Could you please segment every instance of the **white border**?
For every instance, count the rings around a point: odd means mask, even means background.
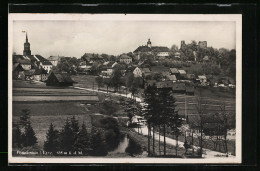
[[[8,20],[8,94],[8,162],[11,163],[152,163],[165,163],[169,164],[186,163],[203,163],[226,164],[241,163],[242,159],[242,89],[242,14],[221,14],[217,15],[203,14],[185,14],[181,15],[177,14],[106,14],[44,14],[35,13],[33,14],[15,13],[9,13]],[[201,159],[192,159],[158,158],[100,158],[96,157],[90,158],[32,158],[12,157],[12,86],[12,68],[13,26],[13,21],[16,20],[65,20],[77,20],[81,21],[85,20],[94,21],[116,20],[121,21],[188,21],[236,21],[236,158],[223,158]]]

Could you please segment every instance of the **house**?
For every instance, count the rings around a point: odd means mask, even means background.
[[[40,61],[40,66],[44,69],[49,73],[51,71],[52,67],[52,63],[49,61],[42,61],[41,63]]]
[[[186,93],[186,90],[185,83],[179,83],[175,82],[177,83],[173,83],[172,88],[172,92],[175,93]]]
[[[171,75],[175,75],[177,79],[178,78],[180,77],[180,73],[177,68],[170,68],[170,73]]]
[[[30,70],[31,68],[31,64],[30,60],[25,59],[21,59],[17,62],[20,63],[24,70]]]
[[[163,59],[165,57],[169,57],[169,53],[170,49],[168,47],[154,46],[156,47],[152,47],[152,51],[156,54],[157,57],[159,57],[159,59]]]
[[[167,75],[166,78],[171,81],[175,81],[173,82],[177,81],[177,79],[175,75]]]
[[[26,70],[24,73],[25,77],[25,80],[33,80],[34,79],[34,75],[35,71],[34,69],[30,70]]]
[[[181,56],[180,52],[175,52],[174,55],[175,58],[180,58]]]
[[[128,64],[132,63],[132,58],[129,56],[125,54],[124,54],[120,56],[119,60],[121,63],[125,63]]]
[[[24,79],[25,77],[24,72],[26,70],[22,67],[20,63],[16,63],[15,65],[14,63],[13,70],[13,79]]]
[[[150,74],[150,72],[151,72],[149,68],[142,68],[142,73],[145,74]]]
[[[172,81],[159,81],[161,82],[156,82],[156,85],[157,89],[168,88],[168,89],[172,89],[173,83]]]
[[[138,56],[140,57],[140,54],[153,54],[160,59],[164,59],[164,58],[169,56],[169,51],[171,50],[167,47],[159,46],[152,46],[152,43],[149,38],[145,46],[139,46],[136,50],[135,49],[133,53]]]
[[[60,61],[62,57],[63,56],[51,56],[46,60],[50,61],[53,66],[57,66],[57,65]]]
[[[48,74],[46,70],[42,68],[37,68],[35,71],[34,76],[34,80],[40,81],[44,81],[47,80],[47,76]]]
[[[188,80],[196,80],[196,76],[193,74],[187,74],[186,77]]]
[[[194,87],[192,86],[186,86],[186,94],[189,95],[194,95]]]
[[[73,86],[73,83],[77,83],[76,82],[72,80],[72,78],[68,75],[70,74],[64,73],[55,73],[52,71],[45,82],[46,82],[46,86]]]
[[[180,74],[179,73],[179,77],[176,78],[180,79],[185,79],[186,77],[186,71],[184,70],[178,70]]]
[[[207,82],[207,77],[204,75],[199,75],[198,78],[202,84],[202,82]]]
[[[142,77],[142,70],[140,68],[136,67],[133,72],[135,78],[136,77]]]

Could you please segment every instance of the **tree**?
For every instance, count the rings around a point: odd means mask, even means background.
[[[51,124],[48,131],[47,130],[46,137],[46,141],[44,141],[44,147],[43,147],[45,151],[50,152],[55,155],[57,152],[59,148],[59,134],[58,130],[55,130],[53,125],[51,122]]]
[[[35,133],[30,123],[28,123],[25,128],[25,131],[23,135],[22,133],[23,145],[23,146],[27,147],[28,146],[33,146],[37,143],[37,139],[35,135]]]
[[[178,51],[178,46],[174,44],[172,45],[170,50],[174,53]]]
[[[104,83],[107,87],[107,92],[108,94],[108,89],[111,85],[111,78],[107,78],[103,80]]]
[[[115,69],[112,75],[111,81],[111,85],[114,87],[115,91],[118,91],[118,87],[119,88],[121,83],[122,83],[121,79],[122,75],[121,71],[117,69]]]
[[[71,119],[71,127],[73,134],[73,139],[74,143],[73,146],[73,151],[78,151],[78,144],[76,143],[78,138],[79,128],[78,119],[77,121],[74,115]]]
[[[176,129],[174,129],[177,133],[177,129],[181,126],[180,119],[178,115],[177,111],[175,111],[175,107],[176,107],[175,103],[175,99],[172,95],[171,89],[161,89],[159,92],[158,96],[158,101],[159,107],[156,108],[160,111],[158,111],[157,121],[160,126],[161,123],[163,127],[164,145],[164,155],[166,155],[166,126],[174,127]]]
[[[82,151],[83,155],[87,155],[90,149],[90,144],[89,135],[88,135],[85,123],[83,121],[83,123],[79,132],[78,137],[76,143],[79,151]]]
[[[26,127],[29,123],[30,125],[30,110],[28,109],[22,109],[21,113],[19,114],[21,115],[20,118],[20,124],[22,127]]]
[[[97,156],[103,156],[107,155],[108,152],[107,152],[105,140],[104,135],[101,129],[98,129],[94,127],[92,127],[91,134],[91,142],[90,146],[92,149],[92,155]]]
[[[98,85],[98,88],[99,90],[102,85],[103,83],[103,78],[101,77],[96,77],[95,80],[96,81]]]
[[[20,128],[18,124],[14,123],[12,129],[13,127],[12,132],[12,144],[13,148],[18,148],[16,147],[20,148],[22,145],[22,134]]]
[[[60,143],[61,143],[60,145],[61,149],[63,152],[67,152],[67,155],[71,154],[71,152],[73,149],[74,141],[74,137],[73,139],[74,135],[72,128],[71,130],[71,125],[68,119],[68,117],[66,121],[65,120],[65,125],[64,125],[62,130],[60,134]]]
[[[155,85],[152,85],[147,87],[144,92],[145,96],[144,103],[145,101],[144,111],[143,115],[145,118],[147,122],[148,128],[148,155],[151,155],[150,146],[151,131],[151,127],[155,119],[155,115],[157,111],[156,108],[156,102],[157,104],[156,96],[157,90]]]
[[[113,115],[114,114],[118,111],[118,106],[117,108],[116,104],[111,101],[104,101],[103,103],[103,107],[105,111],[104,110],[105,114],[109,115]]]

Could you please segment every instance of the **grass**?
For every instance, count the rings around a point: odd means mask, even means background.
[[[82,103],[72,102],[67,102],[59,103],[55,102],[53,103],[13,103],[13,116],[20,116],[20,113],[22,109],[30,109],[31,113],[31,116],[45,116],[50,115],[48,116],[56,115],[54,116],[65,115],[71,115],[87,113],[89,112],[85,109],[85,105],[80,104]]]

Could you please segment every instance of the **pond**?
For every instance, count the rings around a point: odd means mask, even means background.
[[[109,154],[113,156],[117,154],[126,154],[128,156],[134,157],[138,155],[144,155],[145,153],[145,151],[143,151],[142,147],[134,141],[126,134],[125,134],[120,138],[120,142],[119,144],[114,150],[109,152]]]

